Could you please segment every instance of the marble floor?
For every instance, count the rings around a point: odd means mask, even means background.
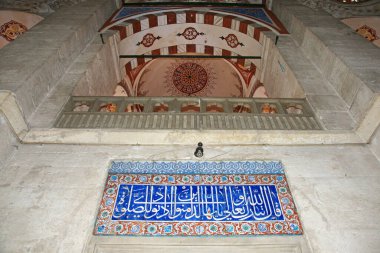
[[[107,167],[112,159],[154,160],[194,160],[193,153],[196,146],[92,146],[70,145],[20,145],[15,153],[0,169],[0,252],[87,252],[86,245],[94,239],[92,233],[107,174]],[[380,163],[365,145],[313,146],[209,146],[204,142],[205,155],[201,160],[253,160],[258,159],[281,160],[284,164],[289,185],[299,213],[304,230],[304,243],[302,252],[327,253],[339,252],[350,253],[362,253],[379,252],[380,244],[380,194]],[[149,245],[144,245],[147,239],[118,238],[119,242],[139,244],[139,252],[165,250],[171,245],[161,246],[167,241],[149,240]],[[235,243],[239,239],[225,238],[211,238],[212,243],[225,246],[218,252],[231,252],[233,247],[240,247],[241,252],[247,252],[251,249],[249,245]],[[171,238],[178,246],[174,250],[165,252],[192,251],[188,241],[178,238]],[[204,243],[205,238],[192,238],[190,243]],[[201,252],[206,252],[216,248],[202,246]],[[261,242],[261,238],[250,238],[249,243]],[[283,249],[275,252],[301,252]],[[293,239],[281,237],[282,243]]]

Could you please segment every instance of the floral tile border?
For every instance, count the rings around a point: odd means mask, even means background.
[[[284,167],[280,161],[202,161],[129,161],[115,161],[117,160],[111,162],[109,170],[109,173],[114,174],[121,174],[125,173],[136,174],[284,174]]]

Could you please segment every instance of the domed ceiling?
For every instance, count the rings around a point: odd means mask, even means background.
[[[234,68],[226,61],[222,59],[209,59],[205,60],[201,59],[155,59],[142,70],[137,86],[137,96],[183,96],[216,97],[243,97],[243,86],[241,78]]]

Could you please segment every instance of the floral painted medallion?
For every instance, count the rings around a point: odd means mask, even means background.
[[[376,30],[366,25],[364,25],[355,30],[357,33],[368,40],[372,42],[373,41],[380,38],[376,35]]]
[[[152,46],[156,40],[158,40],[162,38],[159,36],[155,37],[152,33],[148,33],[143,37],[142,41],[138,42],[136,45],[138,46],[142,44],[143,46],[148,47]]]
[[[189,60],[179,60],[170,65],[166,73],[166,86],[168,94],[172,94],[175,96],[206,96],[210,94],[214,88],[215,73],[214,72],[213,67],[204,61],[194,60],[193,61]]]
[[[226,40],[227,44],[232,48],[235,48],[240,45],[240,46],[244,46],[244,44],[240,42],[237,36],[233,34],[228,34],[228,36],[226,37],[223,36],[219,37],[223,40]]]
[[[14,40],[20,35],[27,31],[27,27],[21,23],[18,22],[13,20],[8,21],[10,22],[5,23],[1,26],[0,27],[0,32],[1,36],[5,38],[8,41],[12,41]]]
[[[206,70],[200,65],[192,62],[188,62],[180,65],[175,69],[173,76],[173,83],[176,88],[180,91],[187,94],[193,94],[198,92],[205,88],[207,84],[208,80],[208,76]]]
[[[202,32],[198,32],[195,28],[191,27],[187,27],[182,33],[178,33],[177,36],[182,36],[187,40],[192,40],[196,39],[199,35],[206,35]]]

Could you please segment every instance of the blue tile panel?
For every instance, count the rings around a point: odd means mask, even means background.
[[[184,222],[191,221],[211,222],[226,221],[269,221],[284,220],[277,192],[275,185],[146,185],[120,184],[113,211],[112,220],[137,221],[180,221]]]
[[[112,161],[109,169],[109,173],[120,173],[147,174],[284,174],[283,164],[279,161],[246,161],[242,162],[236,161],[185,161],[181,162],[173,161],[152,161],[148,162],[144,161]]]
[[[107,180],[94,230],[95,235],[151,236],[211,236],[252,235],[302,235],[302,228],[297,211],[284,174],[227,174],[223,175],[209,174],[109,174]]]

